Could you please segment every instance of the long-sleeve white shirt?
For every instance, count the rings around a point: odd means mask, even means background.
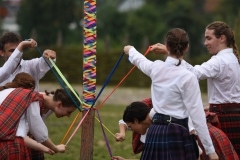
[[[185,61],[182,61],[183,64],[186,65],[188,70],[189,70],[196,75],[199,80],[207,79],[208,95],[209,103],[212,104],[234,103],[240,103],[240,66],[238,61],[231,48],[229,48],[221,51],[216,55],[212,56],[211,59],[201,65],[195,65],[194,67]]]
[[[40,108],[39,103],[37,100],[36,102],[32,102],[26,111],[22,116],[19,123],[17,130],[16,136],[25,138],[24,137],[27,135],[27,126],[26,121],[28,124],[28,126],[31,133],[34,137],[37,142],[41,143],[47,140],[48,138],[48,130],[40,114]],[[9,88],[11,89],[6,89],[2,91],[0,91],[0,104],[2,104],[2,103],[5,99],[14,89],[15,88]]]
[[[8,59],[0,69],[0,83],[4,82],[11,74],[17,66],[21,59],[23,53],[21,52],[17,49],[14,50],[14,51]]]
[[[35,80],[35,91],[38,91],[39,89],[39,81],[49,70],[50,69],[48,65],[45,61],[43,57],[39,58],[35,58],[30,60],[24,60],[22,59],[19,66],[17,68],[8,78],[3,81],[0,81],[0,86],[2,86],[9,82],[13,82],[12,81],[18,73],[25,72],[31,75]],[[15,51],[19,53],[21,52],[16,48]],[[50,63],[48,64],[51,64],[49,60],[46,60]],[[56,61],[56,59],[53,60]]]
[[[149,60],[141,54],[133,47],[129,51],[129,58],[130,62],[136,66],[144,73],[151,78],[152,83],[151,86],[151,96],[154,110],[158,113],[164,114],[180,119],[186,118],[189,116],[192,118],[193,124],[198,134],[205,149],[207,154],[214,153],[215,151],[207,128],[205,115],[201,98],[201,94],[198,81],[195,75],[186,69],[184,65],[176,66],[180,60],[169,57],[168,56],[165,62],[160,60],[152,61]]]

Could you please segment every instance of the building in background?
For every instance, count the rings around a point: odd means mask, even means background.
[[[1,34],[4,34],[2,33],[10,31],[14,32],[18,32],[19,30],[19,25],[17,23],[17,18],[16,20],[18,10],[20,6],[21,0],[2,0],[0,8],[1,20]]]
[[[127,12],[125,11],[133,10],[137,9],[145,4],[145,0],[123,0],[120,4],[118,8],[118,11],[121,12]]]

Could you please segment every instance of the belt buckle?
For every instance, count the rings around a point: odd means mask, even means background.
[[[154,119],[153,118],[152,123],[155,123],[156,121],[156,119]]]
[[[167,123],[171,123],[172,117],[170,116],[169,115],[170,119],[165,121],[169,122]]]

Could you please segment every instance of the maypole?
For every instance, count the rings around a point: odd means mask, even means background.
[[[84,3],[84,28],[83,26],[84,34],[84,42],[83,65],[83,107],[84,111],[83,112],[83,117],[86,113],[89,113],[88,114],[83,122],[82,126],[81,135],[81,140],[80,159],[83,160],[92,160],[93,158],[93,152],[94,130],[94,120],[95,114],[94,110],[87,112],[88,109],[90,109],[93,104],[95,99],[96,85],[96,30],[96,0],[85,0]]]

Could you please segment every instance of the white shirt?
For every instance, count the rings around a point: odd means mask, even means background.
[[[201,94],[198,81],[195,75],[186,69],[184,65],[176,66],[180,60],[169,57],[168,56],[165,62],[160,60],[152,61],[149,60],[141,54],[133,47],[129,51],[129,58],[130,62],[136,66],[144,73],[151,78],[152,83],[151,86],[151,96],[154,110],[158,113],[164,114],[180,119],[186,118],[189,116],[192,118],[193,124],[203,144],[207,154],[214,153],[215,151],[207,128],[205,115],[201,98]]]
[[[148,130],[149,129],[147,129],[145,134],[140,136],[140,141],[143,143],[145,143],[146,137]],[[125,122],[121,119],[120,121],[119,119],[119,125],[122,124],[124,124],[126,126],[127,130],[131,130],[131,128],[129,128]]]
[[[212,56],[211,59],[201,65],[197,65],[193,66],[184,61],[183,62],[187,67],[187,69],[194,73],[197,77],[199,80],[206,79],[207,79],[208,95],[209,103],[212,104],[234,103],[240,103],[240,66],[238,61],[231,48],[229,48],[221,51],[216,55]]]
[[[28,126],[31,133],[34,137],[37,142],[41,143],[47,140],[48,138],[48,131],[46,126],[40,114],[40,108],[39,103],[37,100],[36,102],[32,102],[26,111],[22,116],[19,123],[16,134],[16,136],[25,138],[24,137],[27,135],[27,127],[26,122],[28,122]],[[5,99],[14,89],[15,88],[9,88],[11,89],[6,89],[2,91],[0,91],[0,104],[2,104],[2,103]]]
[[[21,52],[17,49],[14,50],[14,51],[8,59],[0,69],[0,83],[1,83],[7,79],[11,74],[17,66],[21,58],[23,53]]]
[[[47,72],[50,69],[48,65],[45,61],[43,57],[39,58],[37,58],[29,60],[24,60],[22,59],[19,66],[17,68],[6,80],[2,81],[1,80],[0,86],[4,86],[6,83],[11,82],[15,78],[16,74],[23,72],[25,72],[31,75],[35,80],[35,91],[38,91],[39,89],[39,81]],[[20,52],[16,47],[15,51],[20,53]],[[47,60],[49,64],[51,64],[49,60]],[[56,61],[56,59],[53,60]]]

